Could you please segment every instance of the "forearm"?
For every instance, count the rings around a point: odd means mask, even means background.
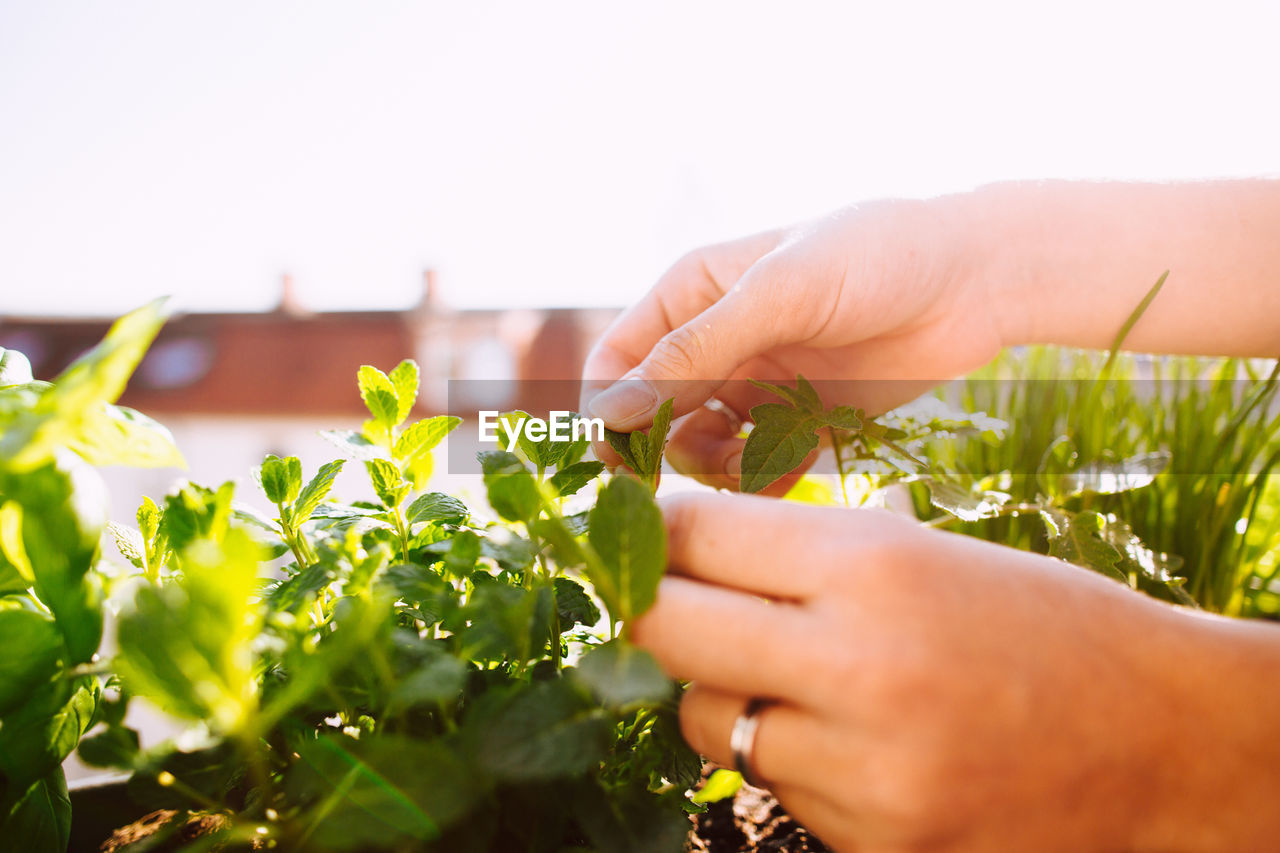
[[[1126,340],[1125,349],[1188,354],[1252,356],[1280,356],[1280,180],[1241,180],[1170,184],[1087,183],[1061,182],[996,184],[965,195],[938,200],[953,211],[960,244],[973,246],[967,269],[996,308],[1005,344],[1050,343],[1103,349],[1163,271],[1170,270],[1165,287]]]
[[[1143,821],[1133,848],[1193,852],[1200,851],[1271,849],[1280,835],[1280,775],[1280,738],[1276,737],[1275,723],[1280,706],[1280,626],[1248,620],[1231,620],[1171,610],[1173,621],[1183,623],[1164,639],[1163,663],[1151,660],[1163,688],[1149,696],[1152,728],[1165,731],[1164,755],[1152,756],[1145,785],[1152,794],[1150,820]]]

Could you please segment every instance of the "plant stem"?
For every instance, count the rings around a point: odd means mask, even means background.
[[[846,507],[850,506],[849,497],[847,491],[846,479],[847,475],[842,450],[842,441],[835,428],[836,427],[828,427],[834,453],[843,501]]]

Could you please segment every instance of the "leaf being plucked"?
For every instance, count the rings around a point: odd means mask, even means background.
[[[797,384],[796,388],[787,387],[752,379],[751,383],[757,387],[784,399],[800,410],[816,415],[823,413],[823,404],[821,399],[813,385],[801,375],[797,375]]]
[[[674,399],[669,398],[659,406],[650,429],[646,432],[637,431],[622,433],[606,429],[605,438],[625,464],[652,490],[656,489],[664,449],[673,416]]]
[[[815,416],[803,410],[783,404],[765,403],[752,408],[751,415],[755,426],[749,434],[742,454],[740,488],[741,492],[758,492],[796,468],[820,444],[816,431],[822,424]]]

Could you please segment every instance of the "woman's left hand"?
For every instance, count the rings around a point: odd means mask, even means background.
[[[1278,836],[1275,781],[1265,782],[1280,755],[1257,702],[1274,702],[1280,629],[1181,611],[1062,561],[927,528],[883,511],[814,507],[743,495],[697,493],[663,501],[670,542],[670,570],[654,607],[633,626],[633,635],[676,677],[693,681],[681,708],[682,729],[694,749],[731,768],[730,732],[751,696],[775,701],[760,713],[753,771],[793,814],[837,850],[869,851],[950,850],[1030,851],[1263,849]]]

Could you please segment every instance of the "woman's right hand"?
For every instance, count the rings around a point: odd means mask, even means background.
[[[996,302],[984,293],[982,241],[973,240],[947,198],[933,201],[883,201],[856,206],[800,225],[694,251],[673,266],[643,300],[621,315],[592,350],[584,369],[582,410],[621,432],[648,426],[661,400],[674,396],[676,416],[695,413],[673,432],[667,455],[677,468],[715,486],[735,487],[742,444],[734,418],[700,407],[714,395],[741,420],[748,420],[750,407],[773,398],[743,381],[748,378],[792,382],[798,373],[815,383],[827,404],[856,405],[876,413],[916,397],[925,389],[913,380],[944,381],[982,365],[995,356],[1003,345]]]

